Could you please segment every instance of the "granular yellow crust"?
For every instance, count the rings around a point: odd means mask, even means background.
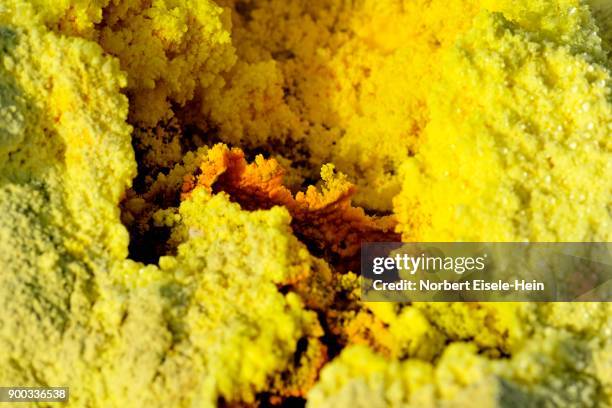
[[[205,407],[305,403],[311,407],[464,406],[612,406],[612,305],[608,303],[368,303],[361,301],[357,261],[360,243],[367,240],[445,241],[612,241],[612,126],[610,6],[601,0],[215,0],[4,0],[0,5],[0,349],[0,385],[70,386],[70,407]]]
[[[229,31],[229,16],[223,9],[210,0],[173,0],[155,1],[136,0],[132,1],[114,1],[104,10],[105,16],[103,23],[99,26],[99,42],[107,52],[118,57],[128,75],[128,91],[132,98],[131,113],[132,120],[141,125],[153,127],[161,120],[168,120],[173,117],[172,104],[181,106],[209,88],[219,87],[223,82],[220,73],[226,71],[233,65],[235,58]]]
[[[117,60],[104,55],[101,46],[79,38],[59,36],[42,27],[23,27],[1,14],[0,47],[2,54],[0,91],[2,110],[0,200],[1,265],[0,284],[2,307],[0,331],[2,383],[31,385],[70,384],[70,406],[170,406],[215,406],[218,401],[253,402],[257,393],[285,384],[279,380],[282,372],[293,395],[303,395],[313,382],[325,356],[320,338],[323,334],[315,313],[304,309],[302,300],[294,293],[281,294],[277,287],[296,282],[314,272],[326,273],[326,265],[312,257],[291,232],[288,211],[278,207],[268,211],[246,212],[221,195],[213,196],[199,188],[179,207],[174,227],[177,237],[182,237],[176,256],[161,258],[158,266],[145,266],[126,259],[128,252],[128,233],[119,220],[119,202],[136,170],[127,122],[128,100],[119,90],[127,84]],[[298,362],[293,359],[301,338],[308,344]]]
[[[573,406],[588,407],[607,406],[610,402],[610,340],[607,334],[610,329],[610,307],[609,303],[573,304],[553,303],[541,306],[523,304],[522,311],[511,318],[519,324],[507,328],[511,332],[524,325],[530,333],[523,333],[519,339],[521,344],[514,347],[508,355],[512,358],[494,358],[481,352],[470,336],[446,346],[434,365],[420,359],[399,361],[375,352],[370,348],[358,345],[345,348],[340,356],[322,369],[320,382],[310,391],[308,398],[309,406],[352,406],[357,404],[379,407],[395,406],[422,407],[437,406],[460,407],[471,406],[477,400],[479,406],[500,407],[513,406],[540,406],[550,403],[554,406]],[[443,333],[456,330],[458,319],[446,319],[441,315],[430,319]],[[509,335],[499,331],[498,341]],[[500,306],[487,307],[491,312]],[[489,319],[496,315],[489,312]],[[572,366],[572,374],[567,371]]]
[[[586,9],[573,6],[560,15],[545,15],[546,24],[557,23],[563,30],[541,34],[522,28],[531,24],[545,24],[539,20],[514,22],[498,14],[483,14],[476,19],[473,27],[445,57],[445,78],[431,92],[431,119],[424,132],[417,154],[402,164],[404,188],[394,201],[404,239],[419,241],[612,241],[612,220],[609,209],[612,186],[612,105],[610,101],[610,72],[606,66],[600,42],[594,31]]]

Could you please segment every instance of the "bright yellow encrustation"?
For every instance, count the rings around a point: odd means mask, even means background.
[[[598,406],[612,406],[612,304],[452,303],[370,304],[359,301],[358,279],[347,261],[312,243],[333,241],[333,235],[317,240],[294,222],[316,214],[332,223],[366,216],[344,206],[348,180],[358,187],[354,202],[371,212],[391,214],[405,241],[612,241],[612,18],[612,6],[603,0],[313,0],[1,0],[0,11],[0,386],[70,386],[70,407],[257,405],[291,403],[303,398],[310,407],[463,406]],[[242,148],[250,158],[263,153],[277,162],[256,157],[249,178],[294,207],[268,205],[235,179],[221,191],[203,185],[198,177],[222,178],[227,159],[217,142]],[[275,183],[277,163],[285,167],[288,188],[298,190],[322,176],[325,197],[343,196],[331,212],[308,208],[308,200],[287,199]],[[130,237],[151,233],[163,252],[155,265],[129,259]]]

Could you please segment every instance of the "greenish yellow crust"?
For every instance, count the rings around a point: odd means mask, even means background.
[[[314,312],[306,311],[295,293],[281,294],[277,289],[286,281],[294,282],[320,264],[291,233],[288,213],[281,208],[258,212],[245,212],[222,195],[212,196],[200,189],[179,207],[174,227],[181,238],[176,257],[161,258],[159,267],[143,265],[127,260],[128,235],[119,220],[119,201],[135,172],[129,125],[125,124],[128,100],[118,91],[127,84],[116,60],[104,55],[101,47],[86,40],[60,36],[40,27],[23,28],[3,17],[0,45],[2,52],[2,116],[9,119],[3,127],[0,187],[0,265],[0,298],[2,302],[0,341],[2,345],[0,383],[33,385],[68,384],[71,390],[70,406],[192,406],[214,406],[218,400],[253,402],[256,394],[282,383],[274,378],[284,371],[301,370],[303,378],[315,378],[308,358],[294,363],[293,356],[299,339],[306,338],[315,368],[322,364],[316,352],[322,332]]]
[[[295,236],[288,201],[258,202],[247,211],[235,203],[252,191],[291,193],[276,178],[275,167],[258,155],[248,182],[227,193],[197,185],[214,141],[241,147],[250,155],[268,153],[289,169],[292,188],[322,175],[323,195],[312,188],[302,195],[331,207],[330,224],[297,230],[304,241],[323,231],[328,243],[339,219],[366,214],[332,198],[357,184],[357,201],[369,210],[392,211],[404,240],[569,241],[612,241],[612,123],[609,8],[602,2],[570,0],[454,0],[450,1],[224,0],[35,1],[7,0],[0,4],[0,363],[0,385],[70,385],[70,407],[258,405],[305,398],[312,407],[467,406],[477,401],[484,406],[610,406],[612,402],[612,306],[608,304],[508,304],[448,303],[376,304],[360,302],[358,275],[331,268],[338,259],[319,259]],[[128,259],[129,236],[130,232],[166,229],[169,235],[156,241],[164,254],[154,266]]]

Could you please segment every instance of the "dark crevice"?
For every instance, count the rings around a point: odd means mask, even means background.
[[[306,406],[306,401],[304,398],[294,397],[288,397],[280,399],[277,396],[270,393],[262,393],[257,396],[258,403],[256,406],[260,408],[302,408]],[[237,405],[230,405],[230,407],[234,407]]]
[[[293,362],[295,366],[299,366],[302,357],[306,351],[308,346],[308,339],[305,337],[301,337],[298,341],[296,346],[296,350],[294,354],[294,362]]]
[[[150,225],[149,230],[144,233],[140,233],[136,231],[130,231],[130,242],[128,248],[130,259],[147,264],[158,264],[160,256],[169,255],[166,243],[170,236],[171,232],[170,228]]]
[[[339,337],[333,334],[328,322],[327,317],[323,311],[318,311],[317,314],[319,322],[323,330],[324,334],[320,339],[323,344],[327,347],[327,353],[328,361],[332,360],[339,355],[341,351],[344,347],[343,343]]]

